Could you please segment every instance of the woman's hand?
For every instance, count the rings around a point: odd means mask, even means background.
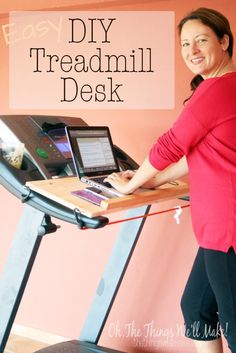
[[[178,162],[171,165],[160,172],[152,166],[147,157],[137,171],[127,171],[119,173],[113,173],[104,180],[109,182],[112,186],[120,192],[124,194],[128,194],[132,193],[136,190],[141,187],[146,188],[154,188],[166,183],[177,179],[187,174],[188,172],[188,167],[187,162],[185,157],[182,157]]]
[[[127,180],[131,180],[135,174],[136,170],[126,170],[118,174],[122,176],[122,178],[126,178]]]
[[[127,171],[120,173],[113,173],[104,180],[108,182],[113,186],[113,187],[122,193],[127,194],[133,193],[135,191],[143,185],[157,174],[157,170],[151,165],[147,157],[137,171]]]
[[[135,174],[135,172],[130,170],[125,171],[120,173],[113,173],[108,176],[104,181],[107,182],[109,182],[115,189],[124,194],[128,194],[132,192],[131,191],[129,188],[129,182]]]

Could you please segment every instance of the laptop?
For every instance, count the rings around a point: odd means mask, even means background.
[[[85,183],[100,190],[103,190],[116,196],[123,196],[123,194],[119,192],[103,181],[108,175],[114,172],[120,172],[118,162],[115,153],[109,128],[105,126],[66,126],[65,130],[68,140],[76,173],[80,180],[80,181]]]

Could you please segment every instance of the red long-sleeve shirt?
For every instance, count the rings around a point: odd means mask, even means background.
[[[236,249],[236,72],[226,74],[220,77],[206,79],[202,82],[193,95],[179,117],[170,130],[160,137],[150,150],[149,161],[157,170],[162,170],[170,164],[178,161],[182,156],[186,155],[189,171],[191,212],[193,228],[200,247],[226,252],[232,246]]]

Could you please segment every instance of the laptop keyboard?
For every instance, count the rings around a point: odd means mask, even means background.
[[[95,177],[97,178],[93,178],[92,180],[107,187],[111,187],[111,183],[110,185],[109,183],[104,181],[105,178],[103,177]]]

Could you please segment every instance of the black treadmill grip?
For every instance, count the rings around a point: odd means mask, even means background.
[[[103,216],[99,216],[91,218],[81,213],[79,209],[74,209],[74,212],[77,223],[79,228],[81,229],[90,228],[95,229],[103,227],[107,225],[109,221],[109,219],[108,218]]]
[[[0,152],[0,184],[4,187],[11,193],[23,202],[26,203],[50,216],[54,217],[73,224],[77,224],[81,228],[91,228],[96,229],[105,226],[108,222],[108,218],[100,216],[93,219],[82,215],[76,217],[75,213],[73,210],[66,207],[40,194],[29,189],[29,188],[24,185],[28,181],[44,179],[40,174],[35,168],[31,161],[24,156],[23,162],[25,165],[25,169],[18,169],[12,166],[4,159]]]

